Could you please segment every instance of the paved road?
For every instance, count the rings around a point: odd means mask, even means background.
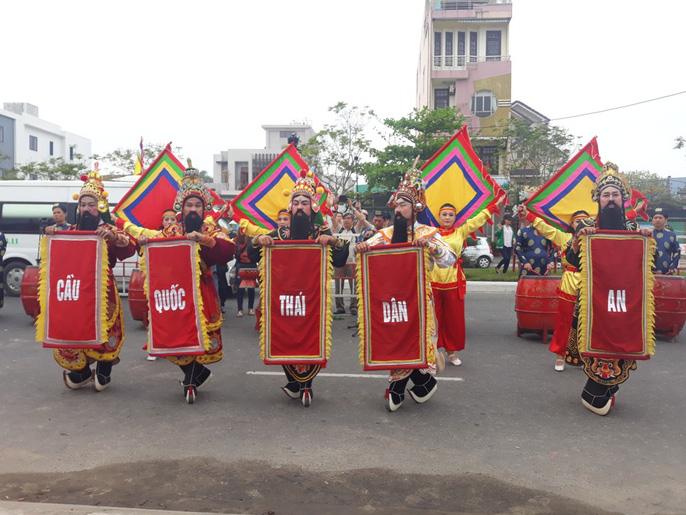
[[[345,377],[361,373],[351,316],[335,321],[332,363],[316,380],[314,405],[308,409],[282,395],[282,377],[249,373],[278,371],[260,363],[253,317],[235,318],[235,306],[231,302],[224,325],[225,360],[213,367],[215,380],[192,407],[183,402],[179,370],[164,359],[149,363],[141,350],[146,332],[127,315],[122,363],[114,367],[112,387],[100,394],[88,389],[67,391],[50,351],[35,343],[33,328],[18,299],[9,298],[0,313],[0,439],[0,499],[183,510],[294,513],[375,513],[393,509],[396,513],[489,512],[546,513],[612,512],[631,513],[686,513],[686,464],[684,362],[686,343],[660,343],[655,358],[641,365],[618,394],[618,404],[609,417],[596,417],[580,405],[580,391],[586,376],[579,370],[553,371],[553,357],[534,335],[516,339],[512,292],[471,292],[467,302],[468,341],[461,368],[449,365],[435,397],[423,406],[408,400],[397,413],[389,414],[383,408],[384,379]]]

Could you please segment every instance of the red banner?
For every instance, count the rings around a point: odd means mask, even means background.
[[[142,265],[145,276],[145,288],[149,301],[148,353],[156,357],[170,355],[176,356],[205,354],[204,340],[206,332],[203,326],[200,289],[200,259],[196,243],[183,237],[171,238],[151,239],[149,244],[144,246],[144,258]]]
[[[357,288],[360,310],[360,336],[364,370],[383,370],[421,368],[427,368],[427,342],[429,335],[427,316],[430,289],[428,283],[425,249],[407,244],[394,244],[375,247],[360,255],[358,262]]]
[[[654,253],[654,240],[633,232],[611,231],[599,231],[582,239],[582,283],[580,293],[579,338],[579,352],[585,356],[615,359],[648,359],[653,352],[654,340],[653,326],[654,312],[652,289],[653,277],[651,266]]]
[[[265,247],[260,265],[260,273],[262,288],[261,294],[263,314],[261,321],[261,342],[262,354],[265,364],[326,364],[330,339],[332,299],[329,286],[333,273],[329,247],[316,244],[312,241],[277,241],[274,246]]]
[[[80,231],[59,231],[55,234],[45,236],[41,243],[40,288],[39,286],[40,313],[37,324],[37,340],[42,341],[44,347],[55,347],[83,349],[100,347],[107,338],[107,333],[104,326],[108,271],[108,257],[106,244],[103,239],[92,232]]]

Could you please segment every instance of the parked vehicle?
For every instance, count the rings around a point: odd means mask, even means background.
[[[4,233],[8,242],[4,262],[4,281],[6,294],[19,297],[25,267],[37,265],[39,236],[41,228],[54,223],[52,216],[52,205],[57,202],[65,203],[68,209],[67,222],[74,223],[76,211],[76,203],[71,195],[79,192],[83,184],[81,180],[65,181],[25,180],[2,181],[0,189],[0,231]],[[113,208],[131,186],[132,181],[124,182],[105,181],[105,189],[109,192],[109,205]],[[128,266],[128,275],[136,266]],[[136,261],[137,256],[128,260]],[[116,265],[121,269],[121,262]]]
[[[468,239],[468,245],[462,252],[463,266],[466,266],[480,268],[488,268],[493,260],[493,255],[487,238],[479,236],[476,240]]]

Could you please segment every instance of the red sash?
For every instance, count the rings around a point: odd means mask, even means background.
[[[357,287],[360,306],[360,318],[361,356],[363,360],[364,370],[381,370],[426,368],[428,360],[426,343],[429,337],[427,314],[430,290],[428,279],[426,254],[423,248],[405,244],[393,244],[374,247],[359,257]]]
[[[80,349],[97,348],[107,341],[106,321],[107,317],[107,287],[109,268],[107,246],[104,240],[90,231],[58,231],[53,235],[46,235],[41,242],[40,286],[39,291],[40,312],[36,326],[37,330],[36,339],[46,347],[56,347]]]
[[[261,356],[266,364],[326,364],[331,341],[331,319],[332,298],[329,286],[333,273],[329,247],[309,241],[276,241],[275,245],[264,248],[260,264],[261,296],[263,315],[261,319]]]
[[[615,231],[598,231],[593,235],[583,237],[581,251],[582,262],[579,325],[579,352],[585,356],[615,359],[648,359],[654,353],[654,306],[652,288],[653,278],[651,268],[655,244],[654,240],[633,232]]]
[[[180,356],[205,354],[207,334],[201,305],[202,299],[200,288],[201,264],[198,244],[183,237],[149,239],[149,244],[144,246],[144,259],[140,262],[145,276],[145,289],[149,302],[148,353],[154,356]]]

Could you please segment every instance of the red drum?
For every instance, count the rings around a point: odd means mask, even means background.
[[[655,305],[655,332],[659,334],[663,334],[668,338],[675,338],[683,328],[686,322],[686,278],[677,276],[654,275],[654,285],[653,289]]]
[[[142,321],[143,325],[147,327],[148,323],[148,301],[144,289],[144,275],[140,269],[134,269],[131,275],[129,285],[129,297],[128,295],[130,309],[132,317],[135,320]]]
[[[39,267],[35,266],[31,266],[25,268],[21,284],[20,295],[21,300],[26,314],[36,319],[40,312],[39,298],[38,294],[39,278]]]
[[[524,275],[519,279],[515,301],[515,310],[517,317],[517,337],[524,333],[541,333],[544,345],[548,343],[548,335],[555,329],[558,304],[557,289],[560,282],[560,276],[546,276]]]
[[[239,288],[257,288],[257,281],[259,278],[259,272],[257,268],[239,268],[238,275],[240,279]]]

